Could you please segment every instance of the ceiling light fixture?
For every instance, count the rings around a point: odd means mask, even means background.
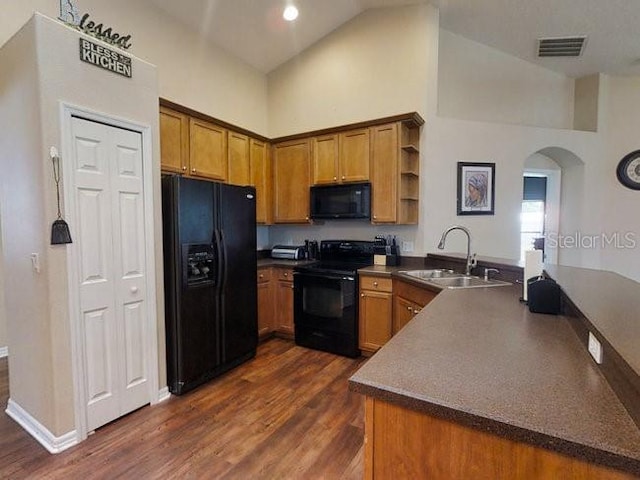
[[[296,19],[297,18],[299,13],[297,8],[293,5],[289,5],[284,9],[283,14],[283,18],[288,21],[292,21]]]

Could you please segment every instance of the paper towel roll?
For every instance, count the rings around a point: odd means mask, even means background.
[[[543,254],[542,250],[532,250],[528,251],[525,251],[524,282],[523,289],[523,297],[524,301],[528,301],[528,289],[527,280],[532,277],[541,276],[543,269]]]

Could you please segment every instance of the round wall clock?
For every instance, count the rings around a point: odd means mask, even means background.
[[[625,186],[631,189],[640,190],[640,150],[637,150],[628,154],[619,161],[616,172],[618,180]]]

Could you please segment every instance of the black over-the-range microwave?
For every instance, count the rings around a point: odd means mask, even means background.
[[[310,189],[310,202],[311,218],[316,219],[366,219],[370,218],[371,206],[371,183],[355,183],[350,184],[323,186],[312,186]]]

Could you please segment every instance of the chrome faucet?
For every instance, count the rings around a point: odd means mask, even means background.
[[[454,230],[460,230],[464,232],[467,236],[467,253],[465,275],[471,275],[471,269],[476,266],[477,262],[475,256],[475,254],[471,255],[471,238],[469,230],[463,226],[455,225],[446,229],[443,233],[440,241],[437,248],[442,250],[444,249],[445,243],[446,238],[449,233]]]

